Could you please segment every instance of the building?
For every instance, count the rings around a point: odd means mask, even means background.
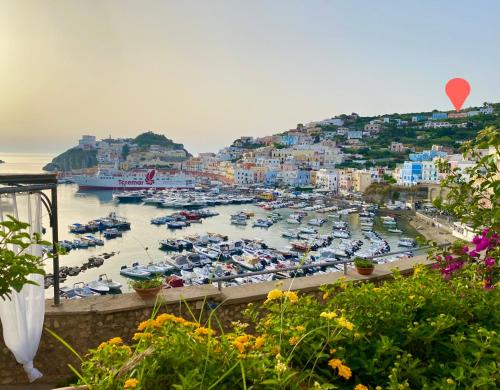
[[[77,146],[79,149],[88,150],[95,149],[97,144],[96,137],[91,135],[83,135],[79,141]]]
[[[424,123],[424,128],[439,128],[448,127],[452,127],[452,125],[448,122],[434,122],[428,121]]]
[[[347,135],[348,137],[348,139],[362,139],[363,136],[363,132],[359,130],[349,130]]]
[[[406,186],[410,186],[418,184],[422,179],[422,162],[409,161],[405,161],[401,170],[399,184]]]
[[[434,162],[435,161],[422,161],[422,175],[421,182],[426,183],[439,183],[438,172],[438,170]]]
[[[443,112],[433,112],[431,118],[433,120],[439,120],[446,119],[448,118],[448,114]]]
[[[452,119],[465,118],[468,116],[467,112],[453,112],[448,114],[448,119]]]
[[[417,122],[424,121],[428,118],[424,115],[415,115],[417,116],[412,116],[412,117],[411,121],[413,122]]]
[[[383,126],[381,123],[369,123],[364,126],[364,130],[373,133],[379,133]]]
[[[321,125],[326,126],[330,125],[337,126],[341,126],[344,124],[344,120],[339,118],[329,118],[331,119],[327,119],[317,122],[317,125]]]
[[[320,169],[316,172],[315,179],[315,184],[317,188],[325,189],[334,193],[338,193],[338,184],[339,184],[337,171],[335,170]]]
[[[407,149],[402,143],[396,142],[391,142],[390,146],[388,148],[391,152],[402,153],[404,153]]]
[[[349,128],[345,127],[338,127],[336,132],[337,132],[338,135],[343,135],[341,136],[347,135],[347,134],[349,130]]]
[[[492,106],[488,106],[481,108],[479,111],[480,113],[485,115],[489,115],[493,114],[494,110]]]
[[[419,153],[410,153],[408,158],[412,161],[430,161],[437,157],[442,157],[447,156],[447,153],[439,150],[431,149],[433,150],[426,150]]]
[[[365,170],[355,170],[352,174],[352,187],[353,191],[361,193],[364,193],[368,187],[372,184],[372,172]]]
[[[480,114],[480,111],[476,110],[471,110],[473,111],[468,111],[467,113],[467,117],[470,117],[475,116]]]

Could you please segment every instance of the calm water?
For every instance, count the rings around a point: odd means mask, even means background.
[[[221,215],[205,219],[202,224],[194,224],[182,230],[170,230],[163,226],[151,225],[150,220],[155,217],[175,212],[170,209],[161,209],[151,205],[133,204],[121,204],[113,201],[111,191],[78,191],[77,185],[60,185],[58,189],[59,207],[59,239],[73,240],[77,236],[68,232],[68,225],[77,222],[85,223],[92,219],[106,216],[111,212],[115,212],[120,216],[127,218],[131,223],[131,230],[123,233],[123,237],[105,241],[105,246],[86,249],[76,249],[61,258],[61,265],[73,266],[83,264],[90,256],[108,252],[116,252],[118,254],[106,260],[103,266],[87,270],[74,277],[70,277],[62,284],[70,286],[79,281],[90,281],[105,273],[110,277],[121,282],[126,286],[127,280],[119,275],[121,265],[131,265],[134,261],[145,262],[162,259],[166,253],[159,250],[158,240],[179,237],[187,235],[214,232],[228,235],[230,239],[257,238],[265,240],[268,245],[278,248],[284,248],[291,242],[280,235],[287,228],[296,228],[298,225],[290,225],[283,221],[276,224],[267,229],[251,227],[251,223],[246,226],[236,226],[229,223],[230,215],[244,209],[255,212],[255,217],[266,216],[268,212],[253,205],[223,205],[212,208]],[[46,155],[1,154],[0,159],[6,160],[7,164],[0,164],[0,173],[23,173],[42,172],[41,167],[52,158]],[[357,213],[343,218],[351,223],[352,238],[362,238]],[[382,229],[381,234],[390,242],[392,251],[397,250],[398,235],[387,235]],[[332,223],[330,219],[323,227],[317,229],[322,232],[331,232]],[[287,209],[276,210],[286,216],[294,211]],[[315,217],[314,212],[305,217],[305,221]],[[44,217],[44,226],[49,227],[48,217]],[[48,273],[53,270],[50,262],[46,267]],[[52,295],[52,289],[47,289],[46,293],[48,297]]]

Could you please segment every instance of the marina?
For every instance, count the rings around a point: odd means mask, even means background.
[[[124,202],[111,191],[79,191],[75,184],[60,184],[60,207],[69,213],[61,212],[62,226],[67,225],[69,230],[60,232],[61,245],[81,242],[85,250],[72,250],[61,259],[63,274],[62,284],[66,290],[80,293],[64,294],[73,298],[85,296],[88,286],[90,291],[89,296],[116,292],[90,288],[104,272],[109,279],[122,285],[121,292],[129,291],[128,281],[137,278],[149,278],[157,274],[165,275],[173,286],[205,284],[216,278],[234,276],[226,285],[234,285],[335,271],[336,267],[312,267],[296,272],[280,271],[301,264],[325,263],[351,259],[355,256],[371,256],[401,250],[414,248],[414,243],[403,238],[403,234],[411,236],[412,232],[398,224],[397,218],[380,218],[375,207],[356,200],[333,205],[329,198],[319,194],[284,193],[269,201],[259,200],[258,193],[240,193],[233,189],[229,192],[208,190],[156,191],[131,191],[137,196],[141,194],[141,201]],[[175,199],[210,199],[215,196],[226,201],[216,205],[209,202],[184,209],[176,207]],[[267,276],[238,277],[243,273],[263,271],[276,270]],[[102,246],[89,244],[92,238],[103,240],[108,258],[100,256]],[[402,233],[388,232],[386,220],[396,222],[390,224],[391,228],[400,228]],[[77,227],[78,223],[85,228],[85,232],[71,232],[69,227]],[[50,275],[46,279],[46,288],[51,286]],[[163,197],[171,199],[170,205],[166,206]],[[118,225],[102,223],[114,219]],[[382,262],[391,261],[389,257],[378,260]],[[152,202],[152,197],[163,201]]]

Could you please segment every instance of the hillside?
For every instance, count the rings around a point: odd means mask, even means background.
[[[47,164],[43,169],[46,171],[69,171],[75,169],[89,168],[97,166],[97,150],[84,150],[76,148],[72,148],[59,155],[53,159],[51,163]]]

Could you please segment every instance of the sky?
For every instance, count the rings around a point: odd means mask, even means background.
[[[100,0],[0,0],[0,151],[58,153],[74,145],[82,134],[92,134],[98,137],[131,137],[148,130],[162,133],[196,153],[217,150],[243,135],[263,136],[292,128],[297,124],[331,117],[338,114],[356,112],[362,115],[423,111],[434,109],[451,110],[452,106],[444,92],[446,80],[463,76],[471,85],[471,93],[464,106],[500,101],[500,0],[405,1],[263,0],[158,1]]]

